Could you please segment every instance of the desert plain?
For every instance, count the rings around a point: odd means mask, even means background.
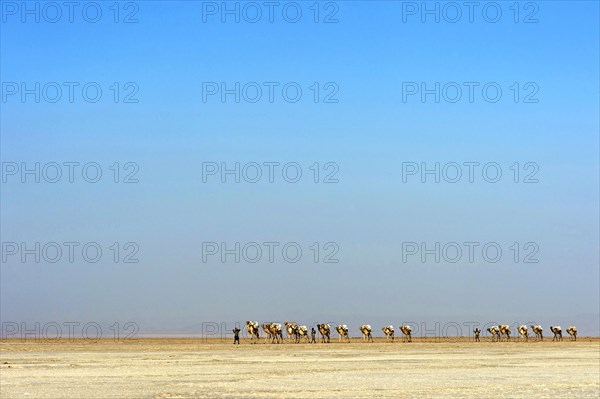
[[[401,338],[390,344],[378,338],[373,344],[354,339],[349,343],[340,343],[334,338],[331,344],[260,343],[252,344],[245,338],[238,347],[222,339],[146,338],[116,341],[109,339],[91,342],[85,340],[31,341],[16,339],[3,340],[0,344],[0,398],[312,398],[576,398],[600,398],[600,338],[581,337],[576,341],[554,342],[550,339],[506,342],[491,342],[485,338],[476,343],[466,338],[430,339],[414,339],[412,343],[402,343]]]

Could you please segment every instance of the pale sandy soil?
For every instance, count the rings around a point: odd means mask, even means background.
[[[0,398],[285,398],[482,398],[600,398],[600,339],[583,337],[576,342],[520,342],[502,343],[458,341],[435,342],[418,340],[412,343],[359,342],[310,345],[306,344],[250,344],[244,339],[239,347],[218,340],[204,341],[196,339],[140,339],[123,342],[108,340],[95,343],[75,342],[25,342],[10,340],[0,343]]]

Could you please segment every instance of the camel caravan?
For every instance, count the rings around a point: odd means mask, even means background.
[[[302,343],[317,343],[315,338],[317,331],[321,337],[320,343],[331,343],[331,326],[327,323],[320,323],[310,329],[305,325],[300,325],[294,322],[287,321],[282,324],[274,322],[268,322],[260,324],[256,321],[246,321],[245,328],[251,343],[261,342],[261,337],[260,330],[262,329],[264,339],[262,342],[284,343],[283,330],[287,337],[287,342]],[[492,325],[486,329],[492,342],[511,342],[511,328],[508,324]],[[517,337],[527,342],[530,340],[529,329],[536,340],[543,341],[543,329],[541,325],[521,325],[516,328]],[[338,342],[351,342],[349,326],[345,324],[338,324],[333,327],[338,336]],[[362,324],[358,329],[362,336],[362,342],[374,342],[372,326],[368,324]],[[397,328],[402,334],[402,342],[412,342],[412,327],[408,325],[402,325]],[[393,325],[388,325],[381,328],[387,342],[395,342],[395,330]],[[560,326],[550,326],[549,328],[553,335],[552,341],[563,341],[562,329]],[[577,326],[570,326],[565,330],[573,342],[577,340]],[[473,338],[475,342],[481,342],[482,330],[476,327],[473,331]]]

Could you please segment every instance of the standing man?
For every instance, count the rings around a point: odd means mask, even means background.
[[[313,326],[311,329],[311,342],[309,343],[316,343],[316,331]]]
[[[240,343],[239,332],[240,334],[240,329],[236,327],[236,328],[233,329],[234,337],[234,346],[237,342],[238,346]]]

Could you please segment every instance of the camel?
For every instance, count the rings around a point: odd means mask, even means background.
[[[270,324],[272,323],[265,323],[261,324],[261,326],[262,329],[265,334],[265,342],[270,339],[272,340],[271,330],[270,329]]]
[[[518,329],[518,331],[521,337],[524,337],[527,342],[528,340],[528,329],[526,325],[521,325]]]
[[[556,341],[561,341],[563,340],[562,335],[562,328],[559,326],[550,326],[550,329],[553,334],[554,334],[553,341],[558,340]]]
[[[298,326],[298,324],[294,322],[290,322],[286,321],[284,324],[288,339],[291,343],[292,337],[293,337],[297,343],[299,341]]]
[[[363,335],[363,342],[364,340],[368,341],[373,342],[372,331],[372,329],[370,325],[363,325],[359,327],[359,329]]]
[[[508,325],[499,325],[498,328],[499,326],[500,337],[506,335],[507,339],[507,341],[510,341],[510,334],[511,336],[510,326]]]
[[[246,328],[250,337],[251,341],[251,342],[255,339],[258,341],[260,339],[259,334],[259,326],[258,322],[254,321],[246,321]]]
[[[302,326],[298,326],[298,341],[299,343],[302,338],[305,338],[308,343],[309,341],[309,333],[307,328],[308,327],[304,325]]]
[[[266,339],[270,338],[272,343],[279,343],[283,341],[281,324],[272,322],[268,322],[261,325],[266,335]]]
[[[388,341],[391,337],[392,343],[394,340],[394,327],[391,325],[389,325],[384,327],[383,326],[382,330],[386,336],[386,341]]]
[[[341,324],[336,327],[336,331],[338,332],[339,338],[338,336],[338,340],[340,343],[343,337],[345,337],[346,338],[348,342],[350,342],[348,325],[343,324]]]
[[[577,335],[577,330],[576,326],[569,326],[566,331],[570,335],[572,340],[576,341]]]
[[[541,325],[537,325],[533,326],[530,326],[537,338],[540,338],[540,340],[543,340],[543,329]]]
[[[500,330],[498,326],[492,326],[486,329],[491,334],[492,340],[493,343],[496,338],[498,342],[500,339]]]
[[[399,330],[403,333],[403,342],[407,342],[406,341],[408,338],[408,342],[412,342],[412,335],[411,337],[412,328],[408,325],[401,325],[403,326],[399,326]]]
[[[283,341],[282,328],[281,324],[277,323],[270,323],[270,330],[274,340],[278,343],[282,343]]]
[[[322,337],[321,343],[326,343],[324,342],[330,343],[330,337],[331,333],[329,324],[325,323],[326,324],[317,324],[317,327]]]

